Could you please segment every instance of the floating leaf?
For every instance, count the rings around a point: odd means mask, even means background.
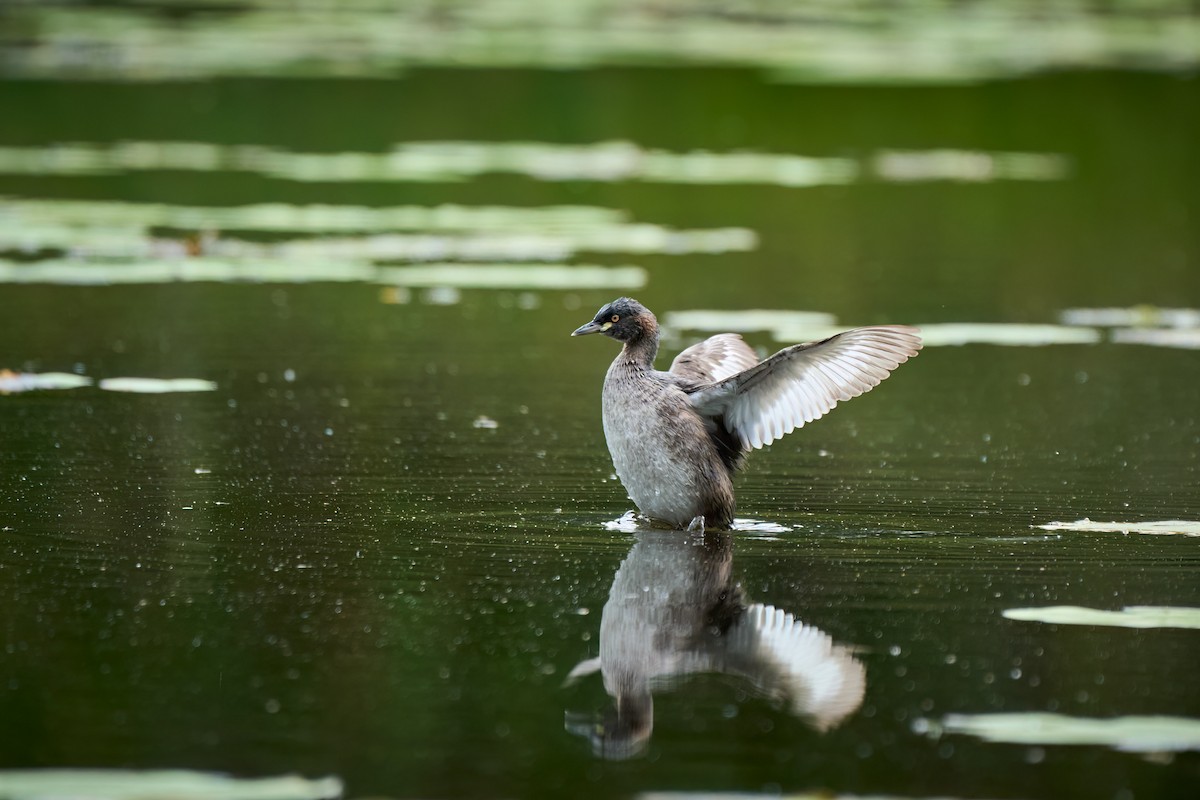
[[[1129,328],[1112,330],[1112,341],[1117,343],[1146,345],[1190,349],[1200,349],[1200,328],[1172,328],[1168,329],[1154,328]]]
[[[482,265],[447,263],[426,264],[416,267],[380,267],[363,261],[225,261],[203,258],[177,260],[96,262],[64,259],[27,263],[0,260],[0,282],[82,285],[138,284],[181,282],[240,282],[293,283],[336,281],[341,282],[369,282],[412,287],[455,286],[463,288],[593,289],[637,289],[645,285],[648,273],[638,266],[610,267],[590,265],[505,263]]]
[[[451,182],[493,173],[517,174],[542,181],[637,181],[690,184],[761,184],[791,186],[814,186],[850,183],[858,177],[859,165],[852,159],[751,152],[715,153],[700,151],[679,153],[640,147],[630,142],[614,141],[574,145],[539,142],[484,142],[442,141],[401,143],[389,152],[300,153],[252,145],[220,145],[202,142],[125,141],[113,144],[74,143],[40,147],[0,147],[0,172],[20,174],[67,175],[114,174],[152,170],[226,171],[248,172],[301,182],[357,182],[368,181]]]
[[[960,83],[1067,68],[1144,68],[1186,72],[1196,64],[1197,22],[1186,3],[1057,4],[1052,15],[1039,14],[1040,4],[993,2],[962,8],[955,4],[923,7],[916,19],[909,4],[876,3],[848,6],[826,3],[740,4],[739,13],[713,14],[711,4],[672,3],[669,14],[638,2],[592,2],[560,7],[519,3],[457,2],[452,15],[431,13],[429,4],[365,2],[281,3],[276,0],[220,0],[213,8],[236,8],[237,13],[172,16],[159,13],[161,4],[14,4],[12,32],[3,37],[6,73],[19,78],[139,80],[208,79],[221,76],[392,77],[411,67],[576,69],[609,66],[684,66],[701,64],[765,70],[773,80]],[[82,58],[81,53],[100,53],[105,57]]]
[[[281,203],[254,204],[228,207],[192,206],[114,201],[44,200],[0,196],[0,222],[30,227],[54,226],[145,229],[155,227],[170,227],[190,230],[219,229],[289,232],[379,231],[451,231],[500,232],[518,230],[568,232],[620,225],[628,222],[628,213],[620,209],[570,205],[535,207],[441,205],[378,207],[316,204],[296,205]]]
[[[158,394],[165,393],[214,391],[217,387],[217,383],[208,380],[184,378],[170,379],[144,378],[138,377],[121,377],[100,380],[99,389],[118,392]]]
[[[931,732],[941,731],[975,736],[991,742],[1037,745],[1090,745],[1107,746],[1121,751],[1146,753],[1200,750],[1200,720],[1163,716],[1130,716],[1104,719],[1073,717],[1049,713],[1024,712],[974,715],[951,714],[942,719],[940,725],[924,721]]]
[[[667,312],[664,316],[664,326],[675,329],[716,333],[732,332],[769,331],[776,340],[782,338],[793,332],[833,329],[836,322],[835,316],[824,312],[768,309],[717,310],[698,309]]]
[[[1155,327],[1200,328],[1200,309],[1182,308],[1167,308],[1145,305],[1132,307],[1084,308],[1066,309],[1060,313],[1061,322],[1070,325],[1087,325],[1111,327]]]
[[[884,180],[902,182],[941,180],[969,182],[988,182],[1003,179],[1028,180],[1059,180],[1067,175],[1067,162],[1063,157],[1051,154],[1029,153],[994,153],[958,150],[934,150],[930,151],[883,151],[875,156],[874,165],[875,175]]]
[[[924,344],[928,346],[983,344],[1026,346],[1037,346],[1057,344],[1093,344],[1101,341],[1101,333],[1094,328],[1041,324],[993,323],[946,323],[942,324],[921,324],[921,336]]]
[[[1130,606],[1118,611],[1097,609],[1077,606],[1050,606],[1007,609],[1002,612],[1005,618],[1022,621],[1031,621],[1056,624],[1108,626],[1134,628],[1173,628],[1200,629],[1200,608],[1160,606]]]
[[[294,775],[247,779],[213,773],[179,770],[142,771],[130,770],[64,769],[0,771],[0,800],[161,800],[332,800],[343,796],[343,783],[337,776],[309,779]]]
[[[837,326],[832,316],[821,312],[757,310],[741,311],[721,311],[696,310],[666,313],[664,323],[669,327],[690,330],[721,332],[768,331],[775,340],[787,343],[818,340],[846,330],[851,326]],[[922,342],[929,346],[943,346],[973,344],[1036,346],[1055,344],[1092,344],[1102,341],[1101,333],[1093,328],[1040,324],[1000,323],[943,323],[939,324],[920,324]]]
[[[1133,533],[1157,535],[1169,535],[1200,536],[1200,521],[1173,520],[1138,522],[1097,522],[1086,518],[1072,522],[1060,522],[1056,521],[1034,526],[1041,529],[1054,531],[1059,530],[1067,530],[1085,532],[1104,532]]]
[[[448,286],[464,288],[585,289],[637,289],[645,285],[647,278],[645,270],[636,266],[610,267],[580,265],[504,264],[470,265],[445,263],[408,267],[379,267],[377,281],[394,285],[413,287]]]
[[[649,791],[634,795],[635,800],[957,800],[952,797],[941,795],[926,798],[912,795],[897,795],[873,793],[869,795],[835,794],[825,790],[790,792],[759,792],[693,791],[683,790],[681,791]]]
[[[176,259],[105,261],[92,262],[74,259],[58,259],[26,263],[0,260],[0,283],[38,283],[76,285],[146,284],[180,282],[267,282],[280,283],[373,281],[377,276],[377,267],[366,262],[292,263],[281,261],[243,261],[200,258],[180,258]]]
[[[563,260],[583,251],[596,252],[681,255],[753,250],[757,245],[756,233],[746,228],[682,230],[658,225],[617,220],[598,214],[575,214],[564,221],[563,215],[505,214],[512,224],[506,228],[495,228],[494,214],[434,215],[431,208],[383,209],[373,215],[370,209],[324,207],[323,212],[292,207],[290,215],[281,207],[214,208],[210,209],[116,203],[66,201],[60,210],[48,201],[22,202],[8,202],[0,213],[0,249],[35,253],[49,250],[70,252],[74,258],[161,260],[203,256],[209,259],[244,261],[480,261]],[[338,230],[357,221],[371,227],[390,220],[413,223],[422,220],[456,227],[449,230],[386,231],[337,236],[317,236],[323,221]],[[292,231],[303,236],[289,240],[253,241],[217,230]],[[153,234],[155,226],[171,226],[197,232],[171,238]],[[490,227],[463,227],[474,220]],[[308,227],[293,227],[307,220]]]
[[[744,151],[722,152],[697,151],[675,152],[644,147],[624,140],[587,143],[436,141],[399,143],[390,152],[301,153],[253,145],[221,145],[203,142],[126,141],[112,144],[88,143],[57,144],[47,147],[0,147],[0,173],[58,175],[120,174],[141,171],[169,170],[247,172],[300,182],[455,182],[487,174],[515,174],[541,181],[645,182],[675,184],[742,184],[805,187],[851,184],[868,171],[858,159]],[[1057,154],[937,151],[883,152],[870,159],[877,179],[910,182],[920,180],[1056,180],[1066,175],[1065,159]]]
[[[7,370],[0,370],[0,393],[13,393],[38,390],[56,390],[77,388],[91,385],[93,381],[89,377],[68,373],[53,372],[45,373],[19,373]]]

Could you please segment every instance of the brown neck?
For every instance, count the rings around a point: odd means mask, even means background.
[[[652,369],[659,345],[657,331],[653,331],[650,335],[645,335],[633,341],[625,343],[621,352],[621,359],[625,362]]]

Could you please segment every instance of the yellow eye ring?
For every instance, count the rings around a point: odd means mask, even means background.
[[[620,316],[616,314],[615,314],[611,316],[611,321],[614,323],[618,322],[620,318]]]

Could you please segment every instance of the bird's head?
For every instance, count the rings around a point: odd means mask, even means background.
[[[636,342],[644,338],[656,336],[658,331],[657,321],[653,313],[639,302],[631,298],[623,297],[604,305],[590,322],[576,329],[571,335],[576,336],[598,333],[602,333],[612,338],[625,343]]]

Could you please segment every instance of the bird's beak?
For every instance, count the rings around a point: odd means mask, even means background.
[[[605,331],[608,327],[593,321],[592,321],[576,329],[570,336],[579,336],[598,333]],[[611,327],[611,322],[607,325]]]

